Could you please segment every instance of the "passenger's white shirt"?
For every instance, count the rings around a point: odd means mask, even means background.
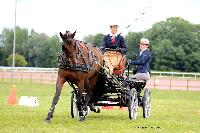
[[[149,48],[146,48],[141,51],[140,50],[140,55],[141,57],[142,52],[148,49]]]
[[[110,33],[110,36],[114,37],[113,36],[117,37],[118,34],[116,33],[117,34]]]

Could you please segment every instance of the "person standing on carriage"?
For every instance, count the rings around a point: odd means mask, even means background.
[[[119,34],[117,34],[118,28],[119,26],[116,24],[112,24],[108,26],[110,26],[110,29],[111,33],[107,35],[104,36],[103,41],[103,45],[101,49],[104,53],[104,57],[105,65],[106,65],[108,69],[107,70],[111,73],[109,74],[113,74],[113,70],[118,66],[123,56],[127,51],[127,50],[123,36],[122,36]]]
[[[132,65],[136,65],[136,70],[135,70],[136,72],[134,76],[133,77],[134,79],[139,80],[144,80],[146,81],[150,79],[150,73],[149,66],[151,55],[149,48],[149,46],[150,44],[148,39],[142,38],[140,41],[140,45],[139,43],[140,48],[140,52],[139,59],[137,60],[131,61],[130,59],[129,64]]]

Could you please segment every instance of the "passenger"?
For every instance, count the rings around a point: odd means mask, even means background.
[[[146,81],[150,79],[150,73],[149,66],[151,55],[149,48],[149,46],[150,44],[148,39],[142,38],[139,45],[140,47],[140,55],[138,60],[132,61],[130,59],[129,64],[137,65],[136,66],[136,73],[133,77],[134,79],[139,80],[144,80]]]
[[[124,39],[120,34],[117,34],[117,31],[119,26],[116,24],[111,24],[110,27],[111,33],[107,35],[105,35],[103,41],[103,45],[101,49],[103,51],[105,51],[104,56],[105,65],[107,66],[107,69],[105,70],[109,71],[110,74],[113,74],[113,70],[119,65],[121,58],[122,60],[123,53],[124,55],[127,51],[127,50]]]

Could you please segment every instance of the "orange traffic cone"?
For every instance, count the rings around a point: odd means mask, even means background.
[[[7,103],[8,104],[14,105],[17,104],[16,91],[16,86],[14,85],[13,84],[12,89],[10,95],[8,96]]]

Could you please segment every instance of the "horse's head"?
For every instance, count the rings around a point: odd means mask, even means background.
[[[74,37],[76,33],[76,31],[73,33],[69,32],[71,31],[66,31],[65,35],[64,33],[63,35],[60,31],[60,37],[61,37],[63,41],[62,46],[63,51],[69,56],[67,57],[72,57],[73,56],[73,52],[74,54],[76,50],[76,39],[75,41]]]
[[[60,36],[62,39],[64,43],[71,44],[73,42],[75,34],[76,34],[76,30],[74,33],[69,32],[71,31],[66,31],[65,35],[64,33],[63,35],[60,31]]]

